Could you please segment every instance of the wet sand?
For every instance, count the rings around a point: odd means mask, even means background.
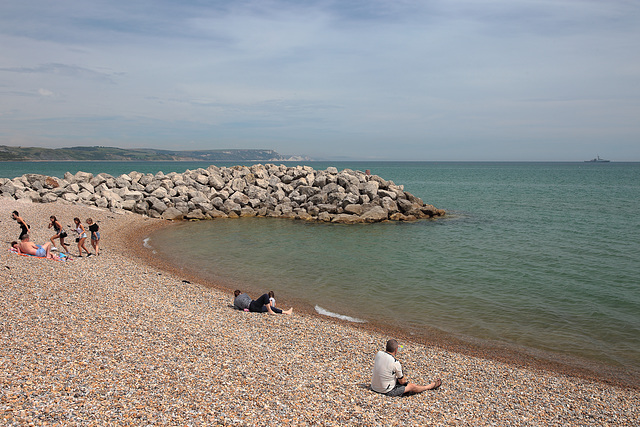
[[[529,348],[467,337],[461,338],[434,328],[404,329],[400,325],[378,322],[373,319],[368,319],[363,323],[357,323],[317,314],[313,305],[292,295],[285,295],[287,303],[296,307],[296,311],[355,328],[367,330],[403,340],[426,345],[435,346],[458,353],[504,362],[514,366],[539,369],[601,382],[607,384],[640,389],[640,377],[637,370],[611,366],[584,359],[560,355]],[[175,260],[168,258],[164,252],[147,249],[136,245],[135,255],[145,260],[146,263],[192,281],[230,294],[238,287],[256,298],[268,290],[259,283],[243,284],[229,282],[216,277],[211,277],[187,265],[177,265]],[[140,241],[154,234],[155,228],[179,225],[176,223],[165,222],[148,229],[139,229],[134,239]],[[225,277],[233,276],[233,272],[223,271]],[[150,238],[150,244],[154,246],[154,239]],[[233,219],[226,219],[221,221],[233,221]],[[283,294],[279,293],[279,302]],[[279,219],[285,222],[289,219]]]
[[[103,253],[98,257],[80,258],[66,263],[20,256],[0,250],[0,337],[0,421],[7,425],[183,425],[187,424],[232,425],[394,425],[633,425],[640,417],[640,391],[580,376],[508,357],[501,360],[472,346],[468,349],[435,339],[426,344],[405,338],[399,357],[409,379],[420,384],[440,376],[444,385],[438,390],[403,398],[387,398],[368,389],[373,358],[393,331],[384,330],[384,325],[355,325],[318,316],[297,307],[293,316],[246,313],[230,309],[231,295],[221,283],[210,283],[158,259],[148,261],[149,251],[141,249],[142,238],[165,223],[131,214],[117,213],[75,205],[49,204],[28,204],[0,198],[0,229],[6,249],[20,232],[9,213],[16,208],[33,228],[33,240],[40,244],[53,234],[47,227],[49,214],[57,215],[65,227],[74,216],[91,217],[101,226]],[[78,254],[71,238],[71,254]]]

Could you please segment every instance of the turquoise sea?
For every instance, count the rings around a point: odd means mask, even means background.
[[[588,361],[626,371],[629,376],[640,379],[640,163],[591,163],[357,162],[305,163],[319,170],[329,166],[365,170],[404,185],[406,190],[449,213],[445,219],[407,223],[390,223],[348,226],[259,218],[180,223],[153,235],[148,243],[161,257],[215,279],[250,290],[255,295],[272,289],[280,301],[295,301],[309,305],[321,313],[385,325],[417,335],[432,328],[465,340],[502,345],[569,360]],[[67,171],[107,172],[115,175],[133,170],[144,172],[170,172],[209,166],[201,163],[128,163],[112,162],[66,163],[41,162],[37,163],[0,163],[0,177],[13,177],[31,171],[60,177]]]

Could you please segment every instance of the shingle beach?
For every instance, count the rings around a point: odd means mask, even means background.
[[[389,337],[371,330],[297,311],[293,316],[246,313],[230,309],[232,295],[154,266],[138,255],[144,234],[165,222],[130,213],[62,203],[36,204],[1,198],[0,203],[0,230],[4,247],[0,252],[0,424],[5,425],[364,425],[488,425],[635,426],[640,418],[640,394],[639,390],[466,355],[406,340],[399,356],[409,380],[419,383],[442,377],[441,389],[403,398],[389,398],[370,391],[369,386],[373,357]],[[65,228],[77,216],[83,221],[89,216],[101,226],[102,255],[57,262],[9,253],[9,243],[17,238],[20,230],[9,214],[16,209],[32,228],[32,241],[42,244],[54,233],[47,228],[49,215],[56,215]],[[78,254],[71,237],[71,254]]]

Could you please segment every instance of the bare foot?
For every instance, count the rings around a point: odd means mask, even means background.
[[[430,389],[434,390],[438,389],[441,385],[442,383],[441,379],[438,378],[433,382],[434,386]]]
[[[290,310],[283,310],[283,314],[286,314],[291,315],[293,312],[293,308],[288,309]]]

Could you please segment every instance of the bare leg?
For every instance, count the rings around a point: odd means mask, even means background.
[[[271,309],[271,304],[269,303],[270,304],[265,304],[266,309],[267,307],[267,312],[270,314],[278,314]],[[282,310],[282,314],[286,314],[291,315],[293,311],[293,308],[288,309],[290,310]]]
[[[85,244],[86,237],[84,238],[80,238],[79,243],[78,241],[79,256],[82,256],[82,249],[84,249],[89,256],[90,252],[86,247]]]
[[[91,239],[91,244],[97,256],[98,254],[99,256],[99,240]]]
[[[68,243],[67,245],[64,241],[64,237],[60,237],[60,244],[65,252],[65,253],[69,254],[68,247]]]
[[[440,379],[438,379],[428,384],[430,385],[422,386],[413,383],[409,383],[407,384],[405,389],[405,393],[420,393],[427,390],[437,389],[441,384],[442,383]]]
[[[47,242],[42,245],[42,248],[46,250],[46,254],[45,257],[48,258],[53,258],[51,253],[50,252],[51,246],[53,245],[49,242]]]

